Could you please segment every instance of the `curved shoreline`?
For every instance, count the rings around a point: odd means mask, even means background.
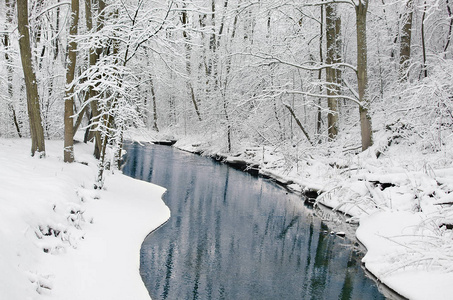
[[[352,215],[340,210],[337,210],[323,202],[318,202],[316,199],[319,194],[326,191],[313,186],[303,186],[295,182],[289,178],[285,178],[277,175],[275,173],[263,170],[258,162],[241,159],[223,154],[217,153],[205,154],[205,151],[198,149],[190,149],[182,147],[175,147],[176,141],[170,143],[152,142],[156,144],[171,146],[183,151],[202,156],[208,157],[218,162],[223,163],[241,171],[249,173],[254,176],[258,176],[269,179],[288,190],[289,192],[294,193],[306,198],[304,201],[307,205],[321,205],[328,209],[332,212],[339,213],[347,217],[352,218]],[[377,276],[367,268],[364,262],[362,262],[362,267],[366,275],[376,282],[379,289],[383,289],[382,293],[386,297],[398,300],[406,300],[408,299],[387,285]],[[364,244],[359,240],[355,234],[355,228],[354,233],[354,237],[357,243],[359,243],[364,250],[364,254],[366,254],[368,250]],[[293,188],[295,184],[300,188]]]

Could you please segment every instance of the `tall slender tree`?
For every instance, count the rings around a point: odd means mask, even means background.
[[[40,153],[40,157],[45,157],[45,147],[44,134],[41,115],[39,98],[36,75],[32,63],[32,54],[30,42],[30,37],[28,17],[28,0],[17,0],[18,31],[20,35],[19,44],[22,66],[24,75],[27,98],[27,103],[30,128],[30,133],[32,142],[31,153],[33,157],[36,152]]]
[[[421,31],[422,55],[423,63],[422,68],[422,72],[425,78],[428,77],[427,60],[426,48],[425,33],[425,24],[427,8],[427,4],[426,0],[424,2],[423,8],[423,12],[421,22]]]
[[[74,128],[73,116],[74,114],[74,88],[73,81],[75,77],[75,73],[77,54],[77,44],[74,39],[78,32],[79,8],[79,0],[71,0],[71,17],[69,34],[70,32],[70,41],[68,47],[68,55],[66,73],[66,84],[67,86],[65,92],[64,129],[64,162],[74,162],[74,148],[73,144]]]
[[[95,123],[99,121],[100,117],[100,114],[97,100],[95,100],[97,93],[94,87],[91,85],[86,93],[87,102],[89,100],[91,111],[90,123],[92,125],[87,131],[85,142],[94,138],[94,156],[98,159],[100,158],[101,154],[102,141],[100,132],[96,128]],[[90,32],[94,31],[99,31],[104,27],[105,2],[102,0],[85,0],[85,15],[87,30]],[[103,47],[89,48],[89,66],[91,67],[95,66],[104,51]],[[97,13],[95,11],[97,7]]]
[[[13,77],[14,71],[12,58],[10,54],[11,43],[9,33],[5,33],[3,43],[5,50],[4,54],[7,65],[6,69],[7,71],[7,90],[9,98],[8,105],[8,110],[10,111],[13,122],[19,137],[22,137],[22,135],[20,127],[14,106],[12,103],[13,99]],[[13,16],[14,0],[5,0],[6,10],[6,17],[5,32],[8,32],[8,28],[6,28],[7,24],[12,24],[13,20]]]
[[[183,3],[183,9],[181,15],[181,20],[183,27],[182,33],[184,38],[185,45],[186,61],[186,67],[187,77],[186,83],[190,96],[193,105],[199,121],[202,120],[194,89],[192,82],[192,75],[191,56],[192,48],[191,43],[191,39],[188,31],[189,23],[188,11],[187,10],[186,3]]]
[[[413,8],[413,0],[407,0],[404,14],[402,19],[403,23],[400,36],[400,79],[405,80],[407,79],[407,71],[409,66],[409,62],[411,54],[411,46],[412,30]]]
[[[333,3],[326,4],[326,46],[327,50],[326,57],[326,63],[329,65],[334,65],[341,62],[341,19],[337,12],[337,4]],[[329,139],[334,139],[338,133],[338,98],[328,97],[328,104],[329,110],[328,117],[328,133]],[[337,96],[340,94],[341,74],[338,67],[330,67],[326,69],[327,95],[332,96]]]
[[[369,148],[373,144],[371,120],[371,117],[369,113],[369,104],[370,104],[368,92],[368,70],[367,65],[368,61],[367,38],[366,30],[367,20],[367,15],[369,0],[359,0],[357,4],[355,4],[356,18],[357,49],[357,72],[358,88],[359,100],[361,104],[359,108],[361,131],[362,149],[363,151]]]

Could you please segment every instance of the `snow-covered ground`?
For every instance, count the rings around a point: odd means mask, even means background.
[[[419,141],[415,143],[397,139],[383,129],[375,134],[375,145],[366,151],[347,151],[337,144],[325,147],[319,146],[315,149],[299,149],[292,145],[283,150],[284,144],[273,147],[256,145],[240,145],[234,153],[224,154],[216,142],[206,141],[204,137],[182,137],[174,146],[187,151],[226,157],[225,162],[243,160],[252,165],[257,165],[261,174],[272,177],[294,191],[316,191],[319,195],[316,201],[346,216],[346,221],[360,224],[355,236],[367,249],[367,253],[363,260],[367,269],[381,281],[401,295],[410,299],[453,299],[453,189],[453,159],[452,142],[447,143],[440,151],[424,150],[423,144]]]
[[[170,212],[161,200],[164,189],[151,184],[134,180],[116,172],[107,176],[104,191],[94,190],[92,186],[96,175],[96,162],[91,156],[92,146],[79,143],[76,147],[77,163],[67,164],[62,162],[62,141],[47,141],[47,158],[41,159],[29,157],[30,141],[25,139],[0,139],[0,208],[0,258],[0,299],[150,299],[139,275],[139,248],[145,236],[169,218]],[[231,154],[223,153],[219,143],[192,136],[178,138],[177,147],[188,151],[226,157],[227,162],[242,160],[259,167],[260,173],[275,178],[295,191],[311,190],[319,193],[317,201],[346,216],[347,222],[360,223],[356,235],[368,250],[363,260],[367,269],[388,286],[408,299],[451,299],[453,294],[453,161],[452,142],[441,151],[419,151],[418,145],[396,142],[389,146],[390,137],[382,131],[375,135],[375,146],[364,152],[345,151],[340,147],[325,147],[310,151],[291,146],[286,148],[243,144]],[[152,135],[132,134],[127,137],[145,141],[153,140]]]
[[[65,164],[62,160],[63,141],[46,141],[47,158],[43,159],[29,157],[31,140],[23,139],[0,139],[0,299],[16,300],[33,299],[100,299],[150,299],[148,293],[139,275],[139,249],[146,235],[169,218],[170,212],[161,199],[164,189],[155,185],[126,177],[119,172],[107,176],[104,190],[93,190],[97,164],[91,154],[92,146],[80,143],[75,145],[77,163]]]

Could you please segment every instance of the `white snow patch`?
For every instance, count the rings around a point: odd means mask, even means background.
[[[409,299],[450,299],[453,294],[453,275],[452,271],[453,265],[451,258],[451,233],[445,233],[443,237],[431,232],[421,225],[427,219],[423,213],[399,212],[380,212],[362,219],[356,234],[359,240],[364,244],[368,251],[363,260],[367,268],[385,284]]]
[[[139,275],[139,252],[141,244],[148,233],[158,227],[169,218],[170,212],[161,199],[164,189],[152,184],[132,179],[117,172],[106,176],[105,190],[93,190],[97,164],[91,154],[93,146],[82,144],[75,144],[77,162],[70,164],[62,163],[63,141],[46,141],[47,158],[43,159],[33,158],[29,155],[30,139],[0,139],[0,180],[1,184],[0,203],[0,288],[0,299],[20,300],[25,299],[122,299],[151,299]]]

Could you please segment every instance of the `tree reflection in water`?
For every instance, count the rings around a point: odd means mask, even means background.
[[[171,210],[171,218],[167,223],[147,237],[141,248],[141,275],[153,299],[349,299],[384,299],[373,281],[366,277],[361,267],[360,256],[352,246],[353,242],[330,234],[326,224],[313,214],[313,210],[306,208],[300,198],[267,181],[233,169],[208,159],[163,146],[154,145],[144,146],[129,144],[126,148],[128,153],[123,170],[125,174],[163,186],[168,189],[163,199]]]

